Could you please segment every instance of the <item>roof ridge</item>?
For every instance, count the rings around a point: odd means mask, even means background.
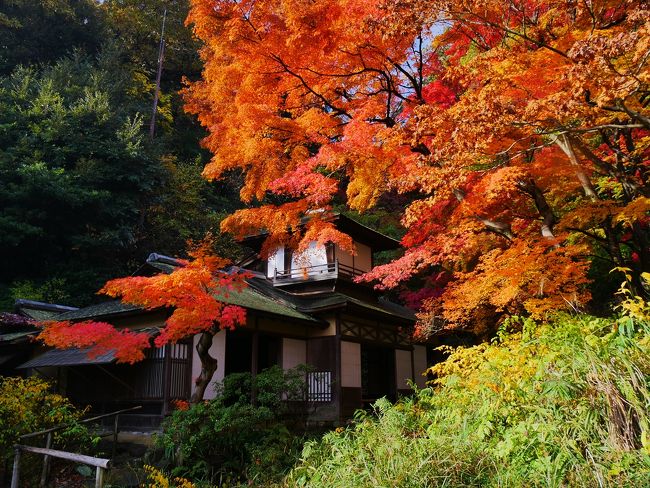
[[[21,299],[20,298],[15,300],[14,305],[17,309],[21,307],[47,311],[60,312],[61,313],[80,309],[78,307],[74,307],[65,305],[51,303],[38,301],[35,300]]]

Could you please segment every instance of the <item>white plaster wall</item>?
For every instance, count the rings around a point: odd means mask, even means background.
[[[408,381],[412,379],[411,358],[411,351],[403,350],[396,349],[395,352],[396,374],[397,389],[409,389]]]
[[[222,381],[224,377],[225,359],[226,335],[226,330],[220,330],[214,337],[212,346],[209,351],[212,357],[216,358],[218,362],[217,369],[210,384],[206,390],[204,397],[204,399],[211,399],[215,397],[214,384]],[[199,376],[201,369],[200,360],[196,352],[196,348],[200,335],[198,334],[194,336],[193,344],[192,369],[192,394],[195,390],[195,379]]]
[[[361,381],[361,357],[360,344],[351,342],[341,341],[341,387],[352,387],[359,388],[362,386]]]
[[[304,340],[285,338],[282,339],[282,368],[286,370],[293,368],[301,364],[306,364],[306,358],[307,342]]]
[[[284,247],[279,247],[273,254],[269,256],[267,264],[267,277],[271,278],[274,277],[276,268],[279,271],[284,271]]]
[[[426,378],[423,374],[427,369],[427,361],[426,346],[416,345],[415,344],[413,353],[414,355],[414,364],[415,382],[419,388],[424,388],[426,385]]]
[[[301,253],[295,253],[292,257],[291,268],[297,270],[292,273],[291,278],[297,278],[302,277],[301,268],[323,265],[327,265],[327,258],[325,246],[318,245],[318,242],[310,242],[308,249]],[[323,273],[327,273],[327,267],[323,266],[322,269],[314,271],[310,271],[310,274],[319,271]]]

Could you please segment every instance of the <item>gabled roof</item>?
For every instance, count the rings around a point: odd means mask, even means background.
[[[358,242],[369,246],[374,252],[397,249],[400,247],[400,242],[380,232],[362,224],[355,220],[341,213],[335,212],[326,220],[331,220],[340,231],[348,235],[354,240]],[[249,236],[243,239],[242,243],[258,252],[267,236],[268,232],[262,232],[258,234]],[[308,217],[303,218],[303,224],[308,221]]]
[[[63,313],[75,310],[78,308],[62,305],[42,302],[38,301],[23,299],[16,299],[14,307],[17,313],[35,320],[39,321],[52,319]]]
[[[375,300],[362,300],[338,291],[329,291],[310,294],[291,293],[276,287],[267,279],[261,275],[255,278],[247,280],[249,289],[253,288],[263,295],[285,304],[304,314],[310,315],[350,306],[365,309],[369,311],[394,318],[410,321],[415,321],[415,313],[407,308],[384,299]]]
[[[44,367],[77,366],[82,365],[94,365],[109,364],[116,361],[114,350],[110,350],[102,354],[97,355],[92,353],[92,348],[83,348],[51,349],[36,357],[31,359],[16,368],[21,369]],[[159,329],[156,327],[147,327],[149,328],[139,329],[138,332],[146,332],[153,338],[159,334]]]
[[[337,309],[352,308],[361,309],[369,313],[392,319],[411,322],[415,320],[415,315],[411,310],[394,303],[380,299],[363,300],[338,291],[325,291],[312,294],[293,293],[276,287],[262,273],[254,273],[246,281],[248,286],[238,291],[225,292],[217,298],[225,303],[240,306],[253,311],[312,324],[316,326],[323,325],[324,321],[318,317],[321,313]],[[63,307],[68,310],[56,315],[56,320],[82,320],[106,318],[140,313],[144,311],[141,307],[121,302],[120,300],[112,300],[78,309]],[[179,260],[152,252],[146,262],[165,273],[170,273],[173,269],[181,264]],[[233,272],[239,270],[232,267]]]
[[[104,317],[117,315],[141,310],[140,307],[122,302],[118,300],[112,300],[85,307],[61,314],[56,316],[56,320],[79,320],[100,317]]]
[[[110,351],[100,355],[93,356],[89,354],[90,348],[79,349],[77,348],[69,349],[54,349],[47,351],[40,355],[20,365],[17,369],[22,369],[44,367],[77,366],[78,365],[104,364],[109,364],[115,361],[114,352]]]
[[[319,324],[319,320],[297,310],[289,301],[280,299],[276,294],[272,296],[262,291],[265,287],[260,283],[266,279],[252,278],[248,280],[249,286],[239,291],[230,291],[217,298],[224,303],[241,306],[248,309],[283,317]],[[118,315],[143,311],[140,307],[122,302],[118,300],[112,300],[71,311],[57,316],[57,320],[82,320],[96,318],[103,318]]]
[[[165,273],[170,273],[177,267],[181,264],[180,260],[175,258],[160,254],[156,253],[152,253],[147,257],[146,263],[155,268]]]
[[[315,313],[348,307],[364,309],[371,313],[388,316],[394,319],[402,320],[411,322],[415,320],[415,314],[410,309],[388,301],[381,299],[377,301],[362,300],[340,292],[330,292],[328,293],[321,293],[312,297],[301,297],[302,304],[299,309],[307,313]]]
[[[218,299],[226,303],[240,306],[245,308],[280,316],[291,318],[318,324],[322,322],[317,319],[299,311],[297,307],[289,300],[280,296],[279,294],[268,294],[269,288],[273,289],[272,285],[266,286],[266,278],[252,278],[247,280],[248,286],[239,291],[229,291],[227,296],[219,296]]]
[[[35,336],[40,331],[35,325],[35,321],[31,318],[21,314],[5,312],[0,312],[0,345],[9,344],[19,344],[28,343],[31,337]]]

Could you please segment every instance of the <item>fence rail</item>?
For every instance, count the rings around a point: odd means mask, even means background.
[[[337,259],[334,262],[322,264],[305,266],[300,266],[284,270],[274,269],[274,280],[305,279],[326,278],[342,276],[353,277],[359,276],[367,272],[354,267],[339,263]]]
[[[108,469],[108,464],[103,467],[92,463],[106,460],[89,456],[50,449],[52,442],[52,434],[57,431],[68,427],[68,423],[58,426],[43,430],[21,435],[18,439],[23,440],[46,435],[45,448],[41,448],[17,444],[12,475],[11,488],[17,488],[20,468],[20,457],[21,451],[31,452],[43,455],[43,463],[39,486],[43,488],[46,484],[49,468],[49,461],[50,457],[55,457],[79,462],[97,467],[96,480],[96,487],[101,487],[103,482],[103,470]],[[113,428],[112,458],[115,457],[116,448],[119,430],[118,429],[119,415],[123,413],[139,410],[143,406],[137,406],[80,420],[79,423],[87,423],[92,422],[106,418],[114,417]],[[90,462],[79,460],[83,458]],[[99,479],[100,484],[97,483]]]
[[[103,488],[103,481],[104,471],[110,467],[111,462],[109,459],[99,458],[58,450],[21,445],[18,444],[14,446],[15,450],[15,454],[12,475],[11,488],[19,488],[20,476],[20,460],[22,452],[30,452],[43,455],[49,457],[54,457],[92,466],[96,468],[95,484],[95,488]]]

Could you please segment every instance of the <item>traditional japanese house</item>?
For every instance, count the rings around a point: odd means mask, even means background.
[[[410,391],[410,382],[423,386],[425,379],[422,374],[427,368],[426,346],[412,343],[409,336],[416,317],[410,310],[383,299],[368,285],[356,283],[353,278],[372,269],[374,252],[398,248],[398,242],[342,215],[334,217],[337,228],[353,238],[357,252],[354,256],[335,245],[323,247],[313,245],[299,257],[286,248],[279,248],[266,260],[257,255],[265,236],[254,236],[244,242],[254,253],[239,264],[252,272],[246,288],[239,292],[232,292],[224,301],[247,308],[247,324],[232,331],[220,331],[215,337],[210,353],[220,363],[213,381],[220,382],[227,374],[247,371],[255,374],[273,365],[288,369],[306,363],[311,369],[306,375],[306,388],[311,420],[338,423],[351,416],[355,410],[383,396],[393,399]],[[192,391],[193,381],[200,371],[200,363],[194,351],[198,336],[194,340],[150,350],[145,360],[132,366],[115,364],[112,353],[92,357],[82,350],[50,350],[26,362],[22,367],[36,369],[57,378],[62,389],[76,402],[92,404],[96,411],[110,411],[136,404],[145,406],[132,420],[138,427],[154,427],[166,413],[173,399],[188,399]],[[115,301],[67,311],[56,316],[60,320],[104,320],[117,326],[149,331],[154,336],[167,317],[166,310],[150,312]],[[179,264],[175,259],[152,253],[140,273],[169,272]],[[206,397],[214,397],[214,390],[207,390]]]
[[[34,339],[38,333],[37,322],[52,319],[62,313],[75,310],[74,306],[70,307],[30,300],[16,300],[13,312],[0,312],[0,376],[11,376],[20,372],[15,369],[32,356],[37,348],[37,343]]]

